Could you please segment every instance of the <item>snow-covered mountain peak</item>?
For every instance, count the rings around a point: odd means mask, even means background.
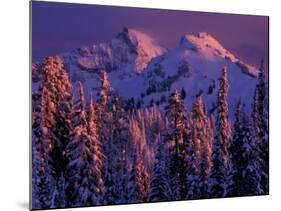
[[[163,53],[167,51],[162,47],[151,37],[145,33],[139,30],[134,29],[125,27],[122,32],[120,32],[117,36],[117,40],[125,43],[131,48],[130,51],[136,54],[135,63],[136,70],[137,72],[141,72],[153,58],[163,54]],[[113,42],[117,42],[114,39]]]
[[[190,57],[192,52],[197,56],[202,57],[206,60],[213,61],[223,60],[230,61],[238,65],[242,71],[243,72],[252,76],[257,76],[258,74],[258,69],[253,66],[247,64],[240,59],[225,48],[224,47],[218,40],[208,33],[206,32],[201,32],[196,35],[189,34],[185,35],[181,38],[179,47],[182,49],[189,51],[185,54]]]
[[[185,35],[181,38],[180,45],[182,45],[188,49],[191,49],[195,51],[200,51],[200,53],[210,60],[217,56],[223,57],[227,57],[232,61],[237,60],[237,58],[222,46],[222,44],[218,41],[211,35],[205,32],[201,32],[196,35],[189,34]]]
[[[190,35],[185,35],[181,37],[179,47],[183,47],[185,49],[196,51],[198,50],[196,45],[189,40],[188,37]]]
[[[159,45],[148,35],[143,32],[133,29],[125,28],[116,35],[113,39],[108,42],[103,43],[95,44],[91,47],[85,47],[77,49],[69,53],[66,53],[61,55],[66,64],[77,65],[81,69],[86,70],[90,72],[98,72],[102,70],[106,70],[107,72],[118,71],[122,75],[126,75],[128,76],[135,73],[140,73],[146,68],[148,64],[153,58],[163,54],[166,50]]]
[[[129,41],[136,47],[142,47],[149,55],[153,56],[157,56],[165,51],[165,49],[158,45],[158,44],[152,37],[145,33],[141,31],[136,29],[130,28],[125,27],[122,32],[120,32],[117,36],[117,38],[122,39],[127,42]]]

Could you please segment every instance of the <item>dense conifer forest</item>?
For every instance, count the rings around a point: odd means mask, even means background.
[[[259,70],[258,82],[252,97],[252,107],[251,112],[247,112],[243,100],[237,102],[234,119],[229,119],[228,93],[229,87],[227,66],[221,67],[222,71],[218,83],[216,109],[211,113],[206,110],[203,96],[199,94],[189,108],[182,99],[193,90],[179,90],[171,93],[164,109],[160,109],[153,101],[150,106],[145,108],[138,106],[123,98],[111,85],[106,71],[101,71],[99,75],[100,85],[97,96],[85,96],[83,84],[78,81],[78,87],[71,83],[65,67],[60,57],[46,57],[38,67],[42,75],[40,87],[32,93],[32,207],[36,209],[74,207],[100,205],[196,199],[261,195],[269,193],[269,162],[268,85],[262,61]]]

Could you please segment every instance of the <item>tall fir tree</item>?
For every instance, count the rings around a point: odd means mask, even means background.
[[[118,199],[119,199],[119,195],[117,193],[116,187],[117,187],[115,175],[115,165],[116,159],[115,154],[116,152],[114,144],[113,146],[113,141],[109,139],[109,140],[106,147],[106,152],[105,171],[105,184],[104,203],[107,204],[115,204]]]
[[[53,112],[52,107],[48,106],[51,102],[49,93],[46,87],[42,87],[42,96],[40,106],[40,112],[38,112],[38,128],[36,128],[36,132],[34,132],[32,137],[34,146],[32,151],[33,153],[33,170],[32,174],[33,178],[32,188],[34,196],[32,201],[32,205],[34,209],[41,209],[48,208],[52,207],[53,196],[53,192],[55,189],[53,174],[52,169],[49,164],[50,160],[49,152],[52,150],[52,143],[50,135],[51,126],[53,122],[52,114]]]
[[[171,156],[170,168],[169,170],[171,182],[171,189],[174,200],[178,200],[186,198],[186,164],[185,159],[186,155],[185,146],[186,127],[187,121],[187,115],[185,107],[180,95],[177,91],[175,93],[171,94],[168,105],[166,109],[166,116],[169,122],[168,128],[167,129],[166,140]]]
[[[96,121],[97,125],[98,136],[102,144],[102,149],[104,153],[104,165],[102,170],[102,174],[104,178],[104,188],[103,203],[108,204],[114,204],[118,197],[116,193],[115,187],[116,187],[114,175],[114,171],[115,153],[116,152],[115,147],[113,143],[113,121],[112,102],[111,104],[112,98],[113,90],[108,79],[107,71],[102,71],[99,78],[100,80],[100,88],[98,94],[98,98],[96,110],[97,110],[97,117]]]
[[[70,140],[70,135],[72,127],[71,115],[72,113],[72,86],[69,80],[68,75],[64,67],[64,65],[60,57],[56,56],[54,57],[49,57],[44,61],[43,70],[46,75],[44,82],[44,86],[46,86],[51,96],[52,101],[49,107],[53,107],[53,122],[54,124],[51,132],[53,148],[50,152],[50,165],[52,166],[55,182],[56,180],[56,189],[62,190],[61,187],[61,181],[64,181],[60,177],[64,177],[67,165],[67,160],[65,156],[66,147]],[[61,192],[59,196],[57,195],[60,199],[65,197],[65,192]],[[63,201],[62,204],[57,204],[58,207],[62,207],[66,204]],[[54,199],[55,201],[59,202],[62,200]]]
[[[116,203],[126,203],[128,199],[127,196],[127,191],[126,182],[128,178],[127,161],[128,154],[127,149],[128,149],[129,129],[129,122],[128,117],[124,109],[125,105],[124,101],[118,93],[113,93],[112,102],[112,126],[113,124],[112,131],[113,137],[112,141],[114,146],[114,161],[113,166],[114,170],[115,190],[117,196]]]
[[[94,191],[95,196],[94,196],[96,204],[102,204],[103,202],[104,186],[104,178],[102,172],[104,164],[105,156],[103,150],[103,146],[99,138],[97,128],[97,117],[94,102],[92,97],[91,95],[88,114],[87,123],[87,127],[89,138],[93,148],[94,172],[95,176],[94,176],[96,179],[93,185],[95,186],[95,193]]]
[[[74,104],[73,119],[73,125],[74,127],[71,135],[72,139],[67,148],[66,155],[68,159],[67,174],[67,181],[68,181],[66,189],[68,206],[74,207],[81,206],[85,206],[96,205],[100,204],[100,199],[99,197],[102,190],[101,187],[102,180],[101,176],[98,171],[99,170],[98,165],[99,165],[95,148],[95,144],[92,140],[95,138],[94,134],[89,135],[89,128],[84,95],[83,87],[81,83],[79,83],[79,97],[78,101]]]
[[[195,146],[195,142],[193,138],[189,138],[188,140],[187,149],[187,153],[186,160],[187,166],[186,177],[187,191],[186,198],[189,199],[197,199],[201,197],[200,188],[200,179],[199,164],[199,160],[197,159]]]
[[[168,152],[163,140],[160,140],[158,144],[156,153],[155,157],[155,161],[153,170],[151,184],[151,188],[149,196],[149,201],[166,201],[171,199],[171,194],[169,184],[169,178],[168,169],[169,165],[167,165],[169,161],[168,158]]]
[[[266,81],[266,77],[264,68],[263,59],[259,69],[259,78],[258,76],[259,81],[255,89],[253,107],[252,119],[254,132],[255,133],[255,137],[258,147],[260,164],[261,184],[262,189],[264,194],[269,194],[269,131],[268,122],[269,118],[268,113],[268,85]]]
[[[112,99],[112,95],[113,91],[109,81],[107,73],[103,70],[100,75],[100,88],[98,94],[98,98],[96,110],[97,110],[96,122],[98,123],[97,126],[98,135],[102,143],[105,154],[107,153],[107,150],[109,139],[110,130],[112,126],[112,104],[110,104],[110,100]]]
[[[254,139],[252,133],[248,118],[246,115],[244,105],[240,102],[239,102],[236,109],[233,136],[233,140],[230,147],[231,161],[231,166],[230,181],[227,196],[241,196],[258,195],[262,193],[261,191],[260,182],[261,178],[259,174],[258,153]]]
[[[38,195],[40,192],[37,186],[38,186],[38,181],[40,178],[40,174],[38,174],[37,169],[40,168],[40,164],[41,163],[37,162],[41,160],[38,147],[40,148],[40,141],[42,138],[42,131],[40,126],[41,118],[41,97],[42,91],[37,91],[39,92],[33,92],[32,95],[32,150],[32,201],[32,207],[37,208],[35,207],[40,207],[40,202],[38,201],[39,195]]]
[[[226,191],[229,174],[230,159],[229,156],[229,147],[231,143],[231,126],[228,117],[228,100],[227,95],[229,86],[227,78],[227,67],[225,66],[222,71],[222,74],[219,80],[218,101],[215,136],[212,153],[212,167],[208,183],[209,183],[209,197],[223,197],[226,195],[227,189]]]
[[[113,91],[109,81],[107,73],[103,70],[100,75],[100,88],[98,94],[98,99],[96,108],[97,112],[96,120],[97,124],[97,128],[99,135],[101,141],[102,141],[105,152],[106,154],[106,149],[108,142],[109,134],[109,130],[112,125],[112,104],[110,104],[110,100],[112,99],[112,95]]]
[[[141,184],[141,160],[139,152],[135,147],[132,157],[132,159],[130,171],[128,183],[128,203],[134,203],[143,202],[143,196]]]
[[[100,74],[100,89],[98,95],[99,99],[98,102],[101,106],[105,107],[107,105],[111,98],[112,89],[109,81],[107,72],[106,71],[102,71]]]
[[[61,59],[57,56],[53,57],[46,57],[43,62],[39,67],[42,74],[42,81],[37,94],[36,93],[37,102],[41,102],[41,104],[36,103],[34,109],[44,111],[47,115],[40,114],[39,116],[35,114],[33,133],[33,138],[38,140],[33,140],[35,148],[39,148],[42,143],[42,138],[47,137],[49,149],[44,156],[48,159],[48,168],[50,168],[54,181],[48,189],[55,191],[56,189],[60,189],[59,178],[64,174],[66,167],[65,148],[69,140],[69,135],[71,128],[71,121],[70,117],[71,111],[71,84],[68,79],[68,76]],[[58,200],[52,198],[51,206],[53,206],[53,202]],[[38,126],[40,121],[40,129]],[[63,191],[60,195],[64,195]],[[60,207],[64,205],[64,203],[61,204]]]
[[[139,168],[142,170],[140,172],[141,176],[138,182],[140,183],[142,199],[147,202],[148,198],[148,195],[150,191],[151,176],[153,167],[154,157],[154,150],[153,146],[159,141],[157,140],[151,140],[154,138],[158,139],[157,133],[154,129],[153,118],[153,108],[149,110],[138,111],[130,117],[129,129],[131,142],[132,142],[131,151],[137,150],[137,153],[141,155]],[[134,157],[133,153],[130,157]]]
[[[187,149],[187,163],[188,167],[187,176],[187,183],[188,187],[187,198],[194,199],[207,197],[208,190],[207,189],[208,177],[210,172],[211,164],[211,147],[213,136],[213,134],[209,119],[207,116],[204,106],[203,100],[201,96],[198,96],[195,101],[192,108],[192,112],[191,119],[192,117],[191,126],[191,137],[188,144]]]

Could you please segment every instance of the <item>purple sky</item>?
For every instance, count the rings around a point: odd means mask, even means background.
[[[32,53],[33,61],[37,61],[48,55],[52,55],[71,50],[77,47],[85,46],[110,40],[126,26],[138,29],[145,32],[155,38],[163,46],[169,48],[175,47],[183,34],[196,34],[203,31],[208,32],[221,42],[224,47],[248,63],[253,64],[258,66],[261,58],[264,58],[267,64],[268,50],[268,17],[258,16],[235,15],[211,13],[189,12],[168,10],[146,9],[122,7],[114,7],[93,5],[73,4],[42,2],[32,2]]]

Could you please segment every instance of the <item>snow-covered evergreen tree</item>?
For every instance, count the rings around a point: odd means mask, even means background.
[[[98,94],[98,99],[96,109],[97,110],[96,123],[98,134],[98,136],[102,144],[102,149],[104,153],[104,165],[102,170],[102,174],[104,178],[104,188],[103,203],[108,204],[115,204],[117,200],[118,196],[115,189],[116,188],[114,172],[114,166],[117,158],[115,157],[116,149],[113,142],[113,131],[114,127],[113,120],[113,107],[112,100],[113,90],[109,82],[107,72],[102,71],[100,75],[100,88]]]
[[[169,165],[167,165],[169,161],[168,158],[168,152],[164,143],[161,139],[158,144],[156,153],[155,157],[155,161],[153,170],[150,188],[149,201],[163,201],[170,200],[171,196],[171,194],[169,184],[169,168],[168,170]]]
[[[102,172],[104,164],[105,156],[103,150],[102,144],[98,136],[96,117],[96,112],[93,99],[91,96],[90,101],[89,110],[87,119],[88,133],[90,140],[91,145],[92,143],[93,151],[93,157],[95,165],[94,168],[95,168],[95,172],[94,172],[96,180],[94,185],[96,186],[96,190],[95,194],[96,202],[100,204],[101,203],[103,202],[102,197],[103,197],[104,187],[104,180]]]
[[[100,75],[100,82],[101,86],[98,94],[99,98],[98,103],[102,106],[106,106],[110,100],[111,96],[112,90],[108,77],[107,73],[106,71],[102,71]]]
[[[208,196],[208,181],[210,174],[212,166],[212,155],[213,135],[213,129],[211,125],[211,121],[210,118],[207,118],[205,124],[206,122],[206,124],[204,129],[206,133],[206,139],[204,143],[203,142],[202,153],[202,157],[200,161],[199,161],[200,181],[200,192],[201,198],[207,198]]]
[[[134,203],[143,202],[143,197],[141,183],[140,184],[141,178],[141,161],[139,153],[136,148],[133,153],[132,160],[129,177],[128,184],[128,203]]]
[[[149,109],[145,109],[144,112],[144,120],[147,143],[150,146],[148,147],[153,147],[158,144],[157,141],[159,140],[159,136],[163,128],[163,123],[162,116],[161,112],[159,112],[156,105],[155,105]]]
[[[229,185],[227,196],[239,196],[258,195],[262,193],[261,191],[260,182],[261,178],[259,174],[258,152],[255,143],[254,138],[251,133],[251,128],[247,116],[246,116],[244,107],[241,102],[238,102],[236,110],[234,128],[233,135],[233,139],[230,147],[231,161],[231,168],[230,179],[231,183],[227,185]]]
[[[213,133],[210,121],[206,113],[205,108],[203,101],[202,96],[198,96],[195,101],[193,105],[192,112],[192,138],[193,140],[195,145],[195,149],[196,157],[199,161],[200,164],[203,159],[206,159],[208,165],[207,165],[204,173],[207,177],[208,176],[210,169],[211,165],[210,148],[213,141]]]
[[[168,120],[169,124],[167,129],[167,133],[165,138],[171,155],[171,161],[169,170],[171,182],[171,188],[173,199],[176,200],[184,199],[186,196],[186,164],[185,159],[186,155],[185,148],[185,142],[184,144],[186,133],[187,115],[185,107],[180,95],[177,91],[171,95],[169,100],[169,104],[166,109],[166,116]]]
[[[211,164],[211,147],[213,135],[209,120],[206,114],[202,98],[201,96],[198,96],[195,101],[193,105],[192,111],[191,132],[191,137],[188,142],[187,147],[187,163],[188,167],[187,174],[187,183],[188,189],[187,194],[187,198],[192,199],[206,197],[208,192],[207,187],[207,180],[210,172]]]
[[[159,141],[160,137],[160,126],[159,122],[161,117],[160,117],[158,112],[153,107],[147,111],[147,109],[140,111],[138,111],[130,117],[129,129],[130,133],[130,138],[132,143],[131,150],[134,151],[135,147],[140,155],[141,153],[141,167],[140,165],[141,171],[141,183],[143,199],[146,201],[148,200],[148,195],[150,191],[150,187],[153,168],[154,162],[154,153],[155,147]]]
[[[129,137],[129,123],[128,116],[125,111],[125,103],[118,93],[112,91],[111,94],[110,92],[111,97],[108,101],[107,112],[107,118],[105,122],[104,122],[107,127],[106,130],[108,132],[106,142],[107,140],[106,153],[105,178],[105,199],[106,203],[114,204],[119,203],[126,203],[128,200],[128,193],[126,184],[128,179],[128,165],[127,161],[128,159],[129,143],[128,144]]]
[[[114,148],[112,140],[107,143],[106,152],[105,171],[105,188],[104,197],[103,199],[105,204],[116,204],[116,203],[119,198],[116,188],[117,187],[115,175],[115,165],[116,161],[115,152],[116,152]]]
[[[32,93],[32,150],[32,200],[32,207],[40,207],[40,202],[39,204],[38,198],[39,190],[37,190],[37,182],[39,178],[40,174],[38,174],[37,169],[40,168],[40,160],[40,155],[38,149],[40,142],[42,138],[42,131],[40,126],[41,120],[41,98],[42,90],[35,93]]]
[[[49,106],[51,102],[50,96],[48,91],[46,87],[42,87],[42,96],[40,105],[40,112],[36,113],[40,116],[34,118],[38,121],[38,127],[32,136],[34,145],[32,150],[33,170],[32,174],[33,178],[32,188],[34,196],[35,196],[32,202],[33,208],[40,209],[46,208],[50,208],[52,204],[53,195],[53,191],[55,188],[53,175],[52,169],[49,164],[50,160],[49,154],[53,147],[51,139],[50,132],[51,126],[53,122],[52,115],[53,112],[52,107]]]
[[[100,83],[101,85],[98,94],[98,99],[96,108],[97,112],[96,120],[97,126],[98,135],[100,139],[103,144],[103,149],[105,154],[107,154],[107,148],[109,144],[110,133],[112,128],[112,105],[110,102],[112,99],[112,95],[113,91],[109,82],[107,74],[105,71],[102,71],[100,77]]]
[[[268,85],[266,81],[264,66],[262,60],[259,70],[259,81],[256,87],[254,95],[253,109],[252,118],[255,137],[257,146],[258,146],[257,150],[259,151],[260,167],[261,181],[261,185],[264,194],[269,194],[269,130],[268,123],[269,119],[268,112],[269,107],[268,106]]]
[[[71,121],[70,117],[71,111],[71,85],[68,79],[68,77],[61,59],[57,57],[46,57],[40,67],[40,71],[42,74],[42,81],[38,93],[36,94],[37,102],[41,102],[41,104],[35,103],[34,111],[41,110],[40,115],[34,115],[33,141],[34,145],[40,157],[40,154],[45,153],[44,158],[48,160],[46,165],[51,169],[50,171],[54,181],[49,188],[51,191],[59,189],[57,182],[66,169],[65,148],[69,140],[69,135],[71,128]],[[43,152],[42,149],[38,150],[41,146],[43,141],[43,136],[48,143],[49,150]],[[56,199],[52,199],[51,206],[53,203]],[[40,129],[38,126],[40,121]]]
[[[188,139],[187,150],[186,162],[187,164],[186,179],[187,183],[187,191],[186,198],[189,199],[197,199],[201,197],[200,188],[200,174],[201,172],[199,170],[199,160],[197,159],[195,143],[194,139],[193,137]]]
[[[212,167],[208,183],[209,183],[209,197],[221,197],[225,196],[226,192],[230,161],[229,152],[229,147],[231,143],[231,126],[228,117],[228,97],[227,99],[229,84],[228,86],[227,73],[227,67],[225,66],[222,71],[222,75],[219,80],[218,103],[216,122],[216,126],[215,137],[213,145],[212,160]]]
[[[47,88],[51,101],[48,106],[52,111],[48,118],[50,119],[50,127],[49,134],[52,145],[52,149],[49,153],[50,159],[49,163],[52,169],[53,175],[56,182],[55,186],[59,186],[54,189],[61,189],[58,181],[60,181],[60,177],[65,175],[66,168],[67,164],[67,160],[65,154],[66,147],[70,140],[70,135],[72,127],[71,115],[72,111],[72,99],[71,92],[72,86],[68,78],[68,75],[65,69],[62,61],[60,57],[57,56],[53,57],[48,57],[44,60],[42,68],[42,72],[44,73],[44,80],[42,85]],[[63,207],[65,203],[61,202],[63,203],[58,207]],[[57,199],[53,199],[56,201],[61,201]],[[64,193],[60,193],[60,195],[64,195]]]
[[[102,180],[100,172],[99,173],[100,167],[99,158],[97,158],[98,154],[96,154],[96,147],[94,129],[93,123],[89,129],[89,127],[86,109],[83,87],[81,83],[79,83],[79,97],[78,101],[74,105],[73,127],[74,126],[71,136],[73,140],[68,144],[66,154],[68,159],[67,176],[67,181],[68,181],[66,190],[68,206],[74,207],[79,206],[85,206],[96,205],[100,204],[100,195],[102,191]],[[93,132],[90,136],[89,132]]]
[[[48,165],[48,155],[47,150],[45,145],[48,145],[46,140],[40,142],[40,146],[36,146],[39,148],[33,150],[33,158],[34,156],[33,165],[33,171],[32,192],[33,198],[32,203],[32,207],[35,209],[47,209],[52,207],[52,203],[54,186],[54,181],[52,175],[51,169]]]
[[[114,147],[114,155],[113,159],[115,159],[113,165],[114,171],[115,187],[116,195],[118,196],[115,203],[126,203],[128,199],[127,198],[127,190],[126,183],[128,175],[127,163],[128,151],[129,127],[129,122],[128,117],[124,109],[125,103],[121,97],[118,93],[114,93],[112,101],[112,126],[113,124],[112,131],[112,140]]]

